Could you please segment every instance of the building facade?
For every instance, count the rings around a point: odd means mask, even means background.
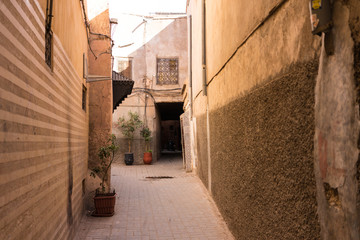
[[[190,73],[186,96],[189,102],[185,108],[189,112],[191,128],[194,168],[210,192],[234,236],[238,239],[359,239],[358,200],[358,134],[358,102],[359,66],[359,21],[360,5],[358,1],[331,1],[332,29],[321,36],[312,34],[309,5],[314,9],[324,8],[328,1],[281,1],[275,0],[258,2],[221,0],[215,1],[188,0],[190,52]]]
[[[114,70],[118,72],[126,79],[131,79],[135,81],[133,91],[121,105],[114,111],[113,118],[113,131],[120,139],[120,150],[118,156],[119,160],[123,162],[123,154],[128,151],[128,145],[117,127],[117,120],[121,117],[127,118],[129,110],[138,113],[142,121],[152,132],[151,148],[153,152],[153,160],[155,161],[160,155],[161,150],[170,148],[168,143],[174,144],[174,150],[181,150],[181,145],[180,124],[179,117],[182,112],[182,101],[181,90],[187,76],[188,71],[187,40],[187,18],[183,15],[167,13],[165,14],[158,13],[147,17],[132,31],[134,41],[129,47],[113,48],[114,60]],[[142,164],[142,156],[145,149],[144,142],[137,131],[132,145],[133,145],[135,164]]]
[[[87,56],[88,46],[81,1],[58,1],[31,0],[29,1],[1,1],[0,6],[0,123],[0,149],[1,188],[3,192],[0,203],[0,239],[71,239],[83,213],[83,200],[88,159],[89,116],[87,86],[83,71],[84,55]]]

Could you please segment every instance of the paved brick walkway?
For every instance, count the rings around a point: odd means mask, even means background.
[[[166,157],[152,165],[141,165],[127,166],[120,164],[113,165],[112,174],[112,185],[116,190],[117,194],[115,216],[108,218],[99,218],[84,216],[75,239],[124,239],[128,240],[141,239],[211,239],[222,240],[233,239],[218,211],[198,177],[191,173],[185,173],[182,167],[182,158]],[[175,178],[159,179],[150,179],[145,177],[156,177],[159,176],[169,176]]]

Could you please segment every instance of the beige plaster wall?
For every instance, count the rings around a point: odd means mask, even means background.
[[[207,49],[208,61],[208,76],[211,77],[221,68],[223,64],[232,54],[249,33],[267,14],[280,0],[261,1],[261,3],[252,1],[242,1],[221,0],[217,1],[207,1],[208,3],[206,9],[207,18],[206,22],[212,26],[211,28],[207,28],[208,45]]]
[[[193,95],[194,99],[198,94],[199,95],[202,90],[202,48],[203,44],[202,37],[202,1],[198,0],[192,0],[189,4],[188,10],[188,14],[192,16],[192,56],[193,54],[192,63],[192,79],[193,77],[192,86]]]
[[[82,76],[82,61],[83,53],[87,53],[86,35],[79,1],[54,1],[54,18],[53,69],[47,66],[44,59],[45,53],[45,16],[46,0],[36,1],[6,1],[0,3],[0,143],[0,182],[3,193],[0,200],[0,239],[71,239],[82,215],[83,209],[83,182],[87,174],[88,148],[88,111],[82,110],[82,89],[85,82]]]
[[[250,18],[245,21],[242,16],[233,17],[240,20],[239,25],[229,22],[227,30],[233,28],[233,26],[243,26],[246,30],[244,33],[230,32],[225,33],[229,40],[226,44],[216,44],[213,36],[217,35],[212,31],[220,31],[223,25],[222,21],[231,21],[228,17],[224,18],[222,14],[211,15],[212,4],[209,4],[209,10],[207,19],[214,19],[207,32],[207,60],[208,82],[213,79],[215,81],[210,83],[209,92],[212,97],[210,103],[210,109],[216,109],[225,105],[239,97],[247,94],[253,87],[262,85],[270,77],[274,77],[295,63],[309,61],[319,56],[320,38],[312,35],[308,19],[309,13],[308,5],[298,1],[289,1],[261,27],[237,52],[231,60],[220,73],[220,76],[215,76],[220,66],[225,64],[224,56],[220,57],[212,53],[220,52],[210,48],[213,46],[222,46],[216,49],[221,49],[228,60],[227,49],[231,48],[231,53],[235,52],[235,47],[230,47],[232,39],[237,38],[237,43],[243,41],[244,35],[248,34],[261,20],[267,16],[267,11],[262,12],[257,18]],[[270,4],[270,7],[267,2],[248,11],[261,11],[258,9],[270,9],[275,3]],[[231,8],[227,7],[223,9],[229,9],[231,16],[234,7],[231,3]],[[247,3],[237,4],[241,5],[245,5],[240,12],[245,12]],[[251,28],[247,27],[249,24]]]

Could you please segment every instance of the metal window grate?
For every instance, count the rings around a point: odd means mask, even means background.
[[[86,103],[87,93],[87,89],[83,84],[82,89],[82,108],[86,113]]]
[[[51,68],[52,68],[52,42],[53,34],[51,30],[49,29],[50,30],[46,30],[45,37],[45,61],[47,65]]]
[[[51,29],[53,14],[52,16],[53,6],[53,0],[47,0],[46,16],[45,35],[45,61],[48,66],[52,69],[52,56],[53,36],[52,27]]]
[[[178,84],[178,74],[179,70],[178,65],[178,59],[174,58],[158,58],[157,61],[157,84],[161,85],[165,85]]]

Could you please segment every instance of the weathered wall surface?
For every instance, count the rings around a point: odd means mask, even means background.
[[[195,138],[197,149],[197,157],[198,161],[196,165],[196,171],[200,178],[204,183],[205,186],[208,186],[209,182],[208,181],[208,160],[209,162],[208,154],[207,131],[207,126],[206,103],[206,98],[201,93],[194,102],[194,116],[196,127],[196,131]]]
[[[209,93],[212,96],[209,107],[213,110],[223,106],[244,95],[255,86],[263,85],[270,77],[275,77],[281,73],[294,63],[311,61],[318,58],[320,42],[320,37],[311,35],[311,30],[309,22],[309,11],[308,4],[301,1],[287,1],[280,9],[267,20],[237,52],[220,73],[221,76],[212,74],[208,70],[207,81],[217,80],[210,84]],[[255,25],[268,15],[264,15],[259,19],[254,19],[253,25]],[[215,25],[210,31],[214,31],[219,25],[214,21]],[[207,49],[207,58],[211,59],[210,51]],[[206,13],[209,15],[207,19],[211,17],[210,13]],[[243,36],[238,36],[243,40]]]
[[[99,188],[99,178],[93,179],[95,178],[90,177],[90,171],[100,163],[98,155],[99,148],[106,144],[112,131],[112,102],[113,96],[111,75],[112,77],[111,54],[110,25],[109,14],[109,9],[102,10],[107,7],[107,0],[101,1],[88,1],[88,7],[96,10],[92,12],[92,18],[90,21],[90,31],[98,34],[89,34],[91,51],[89,47],[88,56],[89,61],[88,72],[88,76],[96,76],[107,77],[106,80],[98,81],[97,80],[88,83],[89,99],[89,154],[88,171],[85,200],[85,206],[87,210],[91,210],[94,208],[93,197],[97,188]],[[110,169],[105,183],[111,187],[111,169]]]
[[[320,52],[320,37],[311,35],[308,1],[287,1],[275,11],[268,13],[282,1],[271,1],[259,3],[250,3],[246,1],[206,1],[206,28],[207,96],[203,96],[202,88],[201,49],[201,0],[190,1],[189,10],[193,20],[193,75],[194,117],[196,121],[196,131],[198,167],[197,172],[209,190],[233,233],[237,239],[320,239],[320,224],[316,214],[317,209],[313,151],[314,121],[314,90]],[[264,20],[263,24],[255,28]]]
[[[82,108],[82,91],[85,81],[82,77],[82,55],[87,52],[86,34],[79,1],[54,1],[53,22],[54,41],[53,48],[53,71],[45,64],[45,51],[45,16],[46,0],[32,1],[1,1],[0,8],[0,180],[2,194],[0,201],[0,239],[71,239],[75,228],[78,224],[83,208],[83,198],[82,181],[86,178],[88,154],[88,114]]]
[[[110,55],[111,44],[110,39],[103,37],[99,37],[96,35],[90,35],[91,37],[90,44],[94,54],[89,51],[89,74],[98,76],[109,77],[109,79],[102,81],[89,82],[89,117],[90,115],[89,124],[89,169],[93,168],[99,161],[98,156],[98,149],[107,141],[112,130],[112,83],[111,79],[112,74],[111,63],[111,53]],[[109,9],[107,9],[95,17],[90,22],[90,27],[92,32],[98,33],[109,36],[110,34]]]
[[[231,230],[238,239],[319,239],[320,228],[316,214],[316,196],[315,177],[313,171],[313,153],[314,113],[313,109],[315,80],[317,72],[317,61],[290,67],[285,74],[277,76],[266,85],[252,90],[245,96],[215,111],[210,113],[211,141],[212,194]]]
[[[356,96],[356,103],[355,114],[356,114],[355,118],[359,120],[360,114],[360,58],[360,19],[358,15],[360,11],[360,1],[353,0],[349,2],[351,7],[350,10],[350,14],[349,18],[351,33],[354,43],[354,78],[356,90],[355,92]],[[358,190],[360,187],[360,163],[359,165],[360,158],[360,154],[359,154],[357,163],[356,176]],[[357,196],[357,214],[360,218],[360,193]],[[360,150],[360,132],[358,136],[357,147]]]
[[[187,172],[191,172],[192,171],[191,152],[191,137],[190,118],[190,112],[191,111],[187,110],[180,116],[181,122],[181,127],[182,133],[181,131],[182,143],[182,149],[183,163],[184,167]]]
[[[319,72],[317,77],[315,115],[316,119],[315,144],[315,170],[317,179],[319,214],[322,227],[322,238],[327,239],[359,239],[359,182],[359,152],[358,148],[359,128],[359,113],[356,93],[358,89],[359,68],[359,33],[360,3],[356,1],[334,1],[333,10],[333,18],[334,26],[332,30],[334,47],[334,54],[328,57],[323,46],[321,54]]]
[[[118,138],[119,145],[120,147],[116,155],[116,162],[124,163],[124,154],[129,152],[128,145],[128,140],[122,137],[122,133],[118,127],[118,121],[119,117],[124,117],[127,121],[129,118],[128,113],[129,111],[138,113],[142,122],[144,119],[144,107],[145,109],[144,101],[145,99],[135,94],[131,94],[124,102],[128,102],[138,100],[137,104],[131,105],[125,105],[122,103],[113,114],[113,126],[112,133],[116,135]],[[153,152],[153,160],[156,160],[155,156],[158,154],[157,149],[154,147],[155,145],[157,133],[154,129],[158,129],[156,122],[156,114],[154,105],[149,98],[148,100],[146,114],[148,118],[147,123],[148,127],[152,130],[152,140],[150,143],[150,148]],[[143,164],[143,154],[145,150],[145,144],[144,140],[140,134],[140,129],[135,131],[134,138],[131,144],[131,150],[134,154],[134,164]],[[140,96],[143,96],[142,92]]]

